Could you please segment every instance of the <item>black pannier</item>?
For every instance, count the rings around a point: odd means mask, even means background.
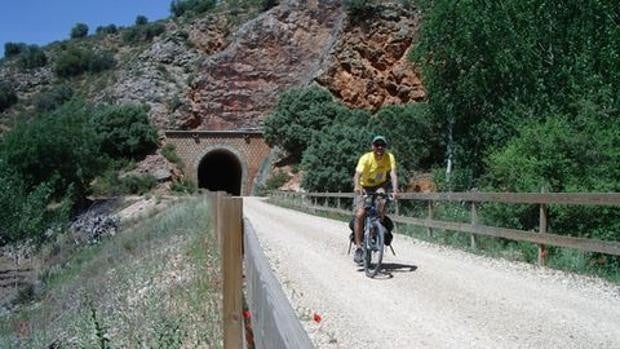
[[[385,227],[387,231],[385,235],[385,245],[390,245],[393,238],[392,229],[393,231],[394,225],[394,224],[392,220],[387,216],[385,216],[385,217],[382,221],[383,226]],[[351,232],[349,237],[350,241],[354,242],[354,223],[355,217],[354,217],[350,220],[349,225]]]

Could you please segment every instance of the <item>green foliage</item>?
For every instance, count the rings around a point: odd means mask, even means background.
[[[116,34],[118,31],[118,29],[116,25],[112,24],[105,26],[98,26],[96,29],[96,34]]]
[[[129,28],[122,32],[122,38],[125,43],[130,43],[149,42],[155,37],[165,32],[165,25],[160,22],[155,22],[151,23],[145,23],[141,25],[137,25]]]
[[[358,21],[363,19],[369,16],[372,12],[376,4],[376,0],[343,0],[343,4],[345,9],[353,21]]]
[[[583,96],[594,96],[592,100],[600,109],[608,109],[617,119],[620,103],[616,93],[620,87],[620,71],[617,67],[620,50],[620,10],[614,0],[562,3],[539,0],[488,2],[457,2],[441,0],[422,2],[424,16],[419,41],[411,56],[421,67],[430,98],[431,111],[446,132],[451,127],[456,150],[456,165],[471,168],[476,178],[485,172],[483,159],[489,150],[501,147],[518,133],[519,125],[530,120],[543,120],[554,114],[575,115],[574,101]]]
[[[148,22],[148,20],[146,16],[142,15],[138,15],[135,20],[135,25],[139,26],[142,25],[146,25]]]
[[[27,44],[23,43],[6,42],[4,45],[4,56],[8,58],[9,57],[17,56],[27,48]]]
[[[82,23],[78,23],[71,29],[70,36],[72,39],[79,38],[83,38],[87,36],[89,28],[87,24]]]
[[[277,170],[271,174],[263,184],[259,185],[256,189],[257,195],[262,196],[273,190],[277,190],[283,185],[290,179],[289,175],[284,171]]]
[[[170,162],[175,164],[180,167],[183,167],[183,162],[176,152],[175,146],[172,144],[166,144],[161,148],[161,152],[164,157]]]
[[[400,106],[393,105],[381,108],[373,117],[369,125],[376,134],[380,134],[386,137],[389,143],[389,149],[396,157],[399,167],[409,170],[414,170],[422,168],[428,169],[436,161],[440,139],[432,124],[426,103],[417,103]]]
[[[57,57],[55,68],[55,72],[60,77],[71,77],[79,75],[85,72],[95,73],[112,68],[116,63],[112,53],[106,51],[98,52],[93,51],[76,47],[71,47]]]
[[[20,240],[31,238],[38,241],[46,227],[53,221],[53,215],[46,210],[46,207],[50,201],[52,187],[47,183],[41,183],[30,190],[19,175],[8,168],[4,162],[0,162],[0,246]]]
[[[9,83],[4,81],[0,81],[0,112],[1,112],[18,102],[18,99],[13,86]]]
[[[196,184],[193,182],[189,180],[182,180],[178,181],[175,181],[172,183],[170,188],[172,192],[179,194],[191,194],[195,193],[198,189]]]
[[[174,17],[178,17],[183,15],[187,13],[194,14],[198,14],[206,12],[212,9],[216,6],[217,2],[216,0],[173,0],[170,5],[170,10]]]
[[[156,146],[158,138],[157,132],[150,124],[147,113],[147,108],[143,106],[131,105],[125,105],[123,106],[102,106],[96,109],[93,116],[95,131],[99,137],[102,151],[114,158],[122,157],[135,159],[144,156]]]
[[[19,58],[19,65],[24,69],[32,69],[45,66],[47,63],[47,57],[42,49],[35,45],[29,45],[20,53]]]
[[[54,86],[50,89],[43,91],[36,96],[34,103],[37,111],[41,112],[45,112],[53,110],[57,108],[72,98],[74,94],[73,90],[70,86],[63,84]]]
[[[324,89],[313,87],[305,89],[290,89],[281,95],[273,112],[264,119],[264,136],[267,143],[273,146],[279,146],[286,150],[297,159],[301,159],[301,154],[307,147],[314,134],[318,132],[333,121],[341,107],[334,102],[330,93]]]
[[[89,183],[105,165],[105,159],[101,158],[99,151],[99,139],[90,121],[91,108],[81,102],[73,101],[49,113],[41,115],[30,122],[24,121],[18,122],[15,127],[6,133],[0,145],[0,157],[23,179],[26,191],[30,192],[43,183],[50,185],[53,198],[64,198],[72,187],[77,198],[81,198],[87,190]]]
[[[346,126],[335,124],[323,129],[321,133],[316,133],[310,145],[303,155],[302,166],[304,173],[302,185],[307,191],[352,191],[354,170],[360,155],[369,150],[369,142],[372,138],[372,132],[361,125],[357,126]]]

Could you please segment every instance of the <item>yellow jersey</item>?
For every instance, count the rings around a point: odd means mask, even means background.
[[[361,173],[360,178],[360,185],[364,187],[371,187],[380,185],[386,182],[388,173],[392,170],[396,170],[396,163],[394,155],[391,153],[386,151],[380,160],[376,158],[374,152],[368,152],[361,156],[356,167],[356,172]]]

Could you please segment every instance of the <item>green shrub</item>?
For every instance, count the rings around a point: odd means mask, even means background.
[[[23,52],[26,48],[28,46],[24,43],[5,42],[4,47],[4,53],[5,57],[11,57],[16,56]]]
[[[99,139],[90,121],[92,111],[90,107],[79,101],[74,101],[65,104],[59,108],[51,112],[43,114],[30,121],[19,121],[10,131],[6,132],[0,144],[0,158],[24,180],[27,193],[43,183],[48,183],[52,189],[52,197],[58,199],[65,197],[70,189],[74,191],[76,198],[82,198],[87,191],[90,181],[105,167],[106,159],[102,157],[99,148]]]
[[[14,89],[12,85],[4,81],[0,81],[0,112],[1,112],[15,104],[18,100],[17,96]]]
[[[105,26],[98,26],[96,29],[96,34],[116,34],[118,31],[118,29],[116,25],[112,24]]]
[[[71,77],[79,75],[86,72],[96,73],[113,67],[116,63],[112,53],[106,51],[96,52],[89,50],[75,47],[71,47],[57,57],[55,68],[55,72],[60,77]]]
[[[162,147],[161,152],[164,157],[170,162],[175,164],[180,167],[183,167],[183,162],[176,152],[175,146],[172,144],[167,144]]]
[[[273,190],[277,190],[283,185],[290,179],[289,175],[284,171],[277,170],[271,174],[263,184],[258,186],[256,190],[257,195],[262,196]]]
[[[123,106],[101,106],[96,109],[93,116],[94,128],[100,141],[102,151],[114,158],[122,157],[135,159],[143,156],[154,149],[158,140],[157,132],[150,123],[147,114],[147,107],[134,105],[127,105]]]
[[[173,0],[170,5],[170,10],[174,17],[178,17],[183,15],[187,13],[198,14],[203,13],[212,9],[216,6],[217,2],[216,0]]]
[[[122,38],[124,42],[129,44],[134,43],[145,42],[149,42],[155,37],[165,32],[165,25],[160,22],[156,22],[152,23],[146,23],[142,25],[133,26],[125,30],[122,35]]]
[[[136,26],[145,25],[148,23],[148,20],[146,16],[142,15],[138,15],[135,20],[135,24]]]
[[[73,96],[73,90],[69,85],[61,84],[63,85],[58,85],[48,90],[46,90],[38,94],[35,98],[35,106],[38,112],[45,112],[53,110],[57,108],[66,102],[70,100]]]
[[[302,185],[307,191],[353,191],[353,175],[360,155],[370,150],[369,143],[372,138],[372,133],[363,126],[344,126],[336,124],[325,128],[314,136],[310,145],[303,155],[302,166],[304,173]]]
[[[283,93],[279,98],[274,111],[267,116],[264,121],[264,134],[266,142],[273,146],[280,146],[296,158],[301,160],[301,155],[308,145],[314,134],[330,124],[336,117],[338,106],[334,101],[330,93],[324,89],[314,87],[303,89],[291,89]]]
[[[376,4],[376,0],[343,0],[343,4],[345,9],[355,22],[356,21],[363,19],[371,14]]]
[[[78,23],[71,29],[70,36],[72,39],[77,38],[82,38],[87,36],[89,28],[87,24],[82,23]]]
[[[19,57],[19,62],[20,66],[24,69],[32,69],[45,66],[47,63],[47,57],[42,49],[35,45],[31,45],[24,49],[21,53]]]
[[[276,0],[262,0],[261,7],[262,11],[266,11],[278,5],[280,1]]]
[[[197,191],[198,188],[194,182],[187,180],[182,180],[178,181],[174,181],[171,185],[171,188],[170,188],[172,192],[180,194],[192,194]]]

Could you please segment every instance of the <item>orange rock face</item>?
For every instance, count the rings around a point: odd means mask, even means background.
[[[324,72],[316,78],[317,82],[330,90],[346,104],[351,107],[369,109],[374,111],[385,105],[406,103],[426,99],[426,92],[414,67],[407,59],[407,54],[417,30],[417,16],[414,12],[410,12],[396,8],[388,10],[389,14],[381,13],[377,18],[373,18],[361,23],[348,23],[345,28]]]

